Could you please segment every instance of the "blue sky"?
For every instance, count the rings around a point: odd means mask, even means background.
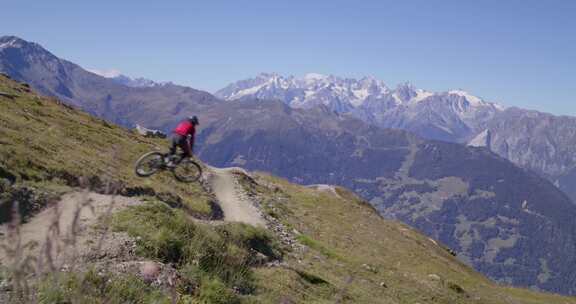
[[[57,55],[91,69],[117,69],[130,76],[140,76],[160,81],[170,81],[213,92],[233,81],[253,76],[260,72],[273,72],[297,76],[313,72],[349,77],[373,76],[383,80],[391,87],[408,80],[418,87],[436,91],[460,88],[489,100],[499,102],[507,106],[518,106],[560,114],[576,115],[576,1],[567,0],[533,1],[508,0],[460,1],[298,1],[225,1],[221,0],[201,1],[41,1],[19,0],[2,2],[3,12],[0,21],[0,35],[12,34],[39,43]]]

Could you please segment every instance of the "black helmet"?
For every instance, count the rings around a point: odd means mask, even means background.
[[[189,117],[188,118],[188,119],[191,123],[195,125],[199,125],[199,121],[197,117],[198,116],[191,116]]]

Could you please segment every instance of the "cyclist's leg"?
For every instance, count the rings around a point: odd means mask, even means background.
[[[184,153],[183,154],[184,156],[189,158],[192,157],[192,152],[190,142],[190,140],[187,136],[184,141],[184,150],[183,148]]]
[[[176,153],[177,148],[179,144],[180,138],[178,137],[182,137],[178,134],[172,134],[171,139],[171,145],[169,153],[171,155],[175,155]]]
[[[178,144],[182,151],[182,152],[180,155],[180,161],[185,158],[190,157],[190,148],[189,143],[187,137],[183,136],[182,135],[181,139]]]
[[[178,134],[172,134],[171,137],[171,145],[169,151],[169,153],[165,155],[165,159],[167,167],[172,168],[180,161],[174,159],[175,154],[176,156],[177,148],[180,144],[180,143],[182,136]]]

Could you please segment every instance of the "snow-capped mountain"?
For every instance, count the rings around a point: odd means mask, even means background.
[[[26,43],[26,41],[14,36],[4,36],[0,37],[0,50],[10,48],[22,48],[26,46],[34,47],[39,46],[35,43],[31,43],[33,42]]]
[[[87,71],[106,78],[111,79],[120,84],[131,87],[151,87],[156,86],[164,84],[163,83],[159,83],[152,80],[140,77],[136,78],[128,76],[123,74],[119,71],[114,69],[108,70],[87,69]]]
[[[398,85],[395,89],[391,89],[383,82],[370,77],[358,79],[343,78],[313,73],[308,74],[301,78],[263,73],[254,78],[236,82],[215,93],[216,96],[229,101],[247,98],[270,99],[280,100],[294,108],[309,108],[323,104],[338,113],[350,113],[369,123],[388,128],[406,129],[428,138],[460,142],[469,139],[479,125],[487,121],[503,109],[500,105],[488,102],[461,90],[455,90],[437,93],[419,89],[408,83]]]
[[[310,73],[301,78],[297,78],[293,76],[284,77],[274,73],[270,74],[262,73],[254,78],[236,82],[215,93],[216,96],[226,100],[234,100],[248,97],[262,99],[279,99],[293,107],[302,108],[308,108],[316,105],[323,104],[338,112],[347,112],[363,103],[368,97],[382,97],[390,91],[383,82],[370,77],[366,77],[359,80],[342,78],[314,73]]]

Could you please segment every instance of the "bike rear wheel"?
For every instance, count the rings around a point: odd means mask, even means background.
[[[158,171],[163,167],[164,163],[164,155],[159,152],[154,151],[145,154],[138,159],[135,166],[135,172],[137,176],[143,177],[147,177],[152,175]]]
[[[173,170],[174,175],[177,180],[188,183],[197,181],[201,177],[202,173],[202,169],[200,165],[194,161],[190,159],[183,159]]]

